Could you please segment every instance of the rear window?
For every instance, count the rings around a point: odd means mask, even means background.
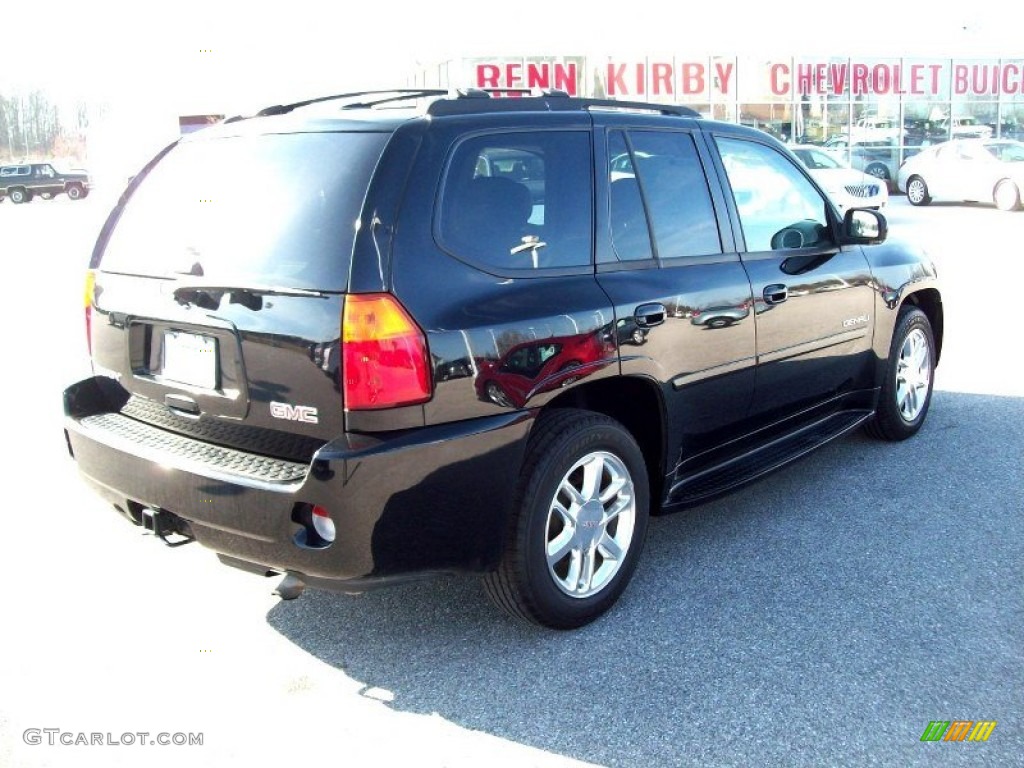
[[[218,282],[343,291],[346,287],[356,224],[373,170],[390,133],[302,133],[219,138],[179,143],[155,166],[130,199],[107,244],[100,266],[106,271],[145,276],[170,277],[187,274]]]

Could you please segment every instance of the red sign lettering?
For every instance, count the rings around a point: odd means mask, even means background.
[[[790,83],[789,78],[791,71],[789,65],[778,63],[772,65],[770,69],[770,82],[772,93],[778,96],[784,96],[789,94],[790,90]]]
[[[700,94],[704,92],[706,84],[705,75],[705,68],[702,64],[690,62],[682,64],[682,93],[686,95]]]
[[[652,64],[652,92],[654,95],[669,94],[673,94],[672,77],[672,65],[667,63],[659,63]]]

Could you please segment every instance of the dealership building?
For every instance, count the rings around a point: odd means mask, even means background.
[[[548,88],[567,91],[570,95],[688,105],[710,118],[749,125],[766,131],[787,142],[825,144],[844,151],[855,164],[883,165],[891,179],[901,162],[924,146],[951,138],[975,136],[1024,139],[1024,58],[917,58],[681,56],[619,58],[611,56],[531,56],[450,60],[418,71],[408,84],[425,87]]]

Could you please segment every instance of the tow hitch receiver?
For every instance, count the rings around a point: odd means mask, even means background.
[[[188,530],[188,524],[180,518],[165,510],[144,507],[140,508],[140,523],[143,528],[160,538],[166,545],[174,547],[193,542],[194,538]]]

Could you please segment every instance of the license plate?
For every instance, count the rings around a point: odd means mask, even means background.
[[[201,335],[176,331],[165,331],[163,338],[162,378],[188,385],[208,389],[215,389],[217,385],[217,346],[215,338]]]

